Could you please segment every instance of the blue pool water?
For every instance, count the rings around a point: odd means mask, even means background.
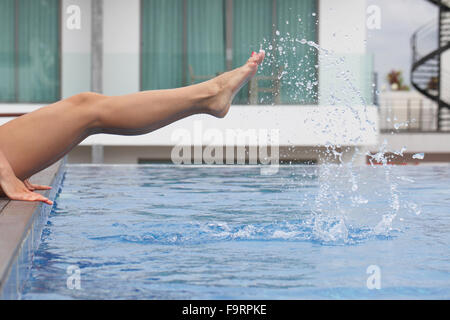
[[[235,299],[270,299],[439,298],[450,299],[450,167],[375,167],[353,168],[345,166],[282,166],[276,175],[262,175],[257,167],[240,166],[217,167],[156,165],[144,166],[73,166],[69,165],[55,205],[43,232],[41,245],[35,254],[30,277],[22,295],[23,299]],[[79,270],[80,290],[67,285],[68,269]],[[381,289],[368,289],[368,277]],[[369,267],[378,271],[373,274],[367,273]]]

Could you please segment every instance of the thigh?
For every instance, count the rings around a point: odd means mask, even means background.
[[[0,147],[8,160],[17,177],[23,180],[52,164],[61,158],[80,142],[90,134],[87,129],[91,120],[86,109],[79,105],[75,105],[68,100],[64,100],[45,107],[10,121],[0,127]]]

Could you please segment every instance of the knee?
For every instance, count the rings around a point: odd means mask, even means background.
[[[71,97],[67,99],[70,102],[74,105],[80,105],[93,106],[104,100],[107,96],[98,93],[92,92],[82,92]]]
[[[89,122],[89,127],[96,127],[100,121],[105,108],[103,106],[108,97],[102,94],[91,92],[84,92],[75,95],[67,99],[67,100],[73,108],[77,109],[80,113],[85,115]]]

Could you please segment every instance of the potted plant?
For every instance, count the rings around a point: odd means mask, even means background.
[[[405,85],[403,81],[402,72],[398,70],[393,70],[387,75],[387,79],[390,85],[391,90],[394,91],[409,91],[409,86]]]

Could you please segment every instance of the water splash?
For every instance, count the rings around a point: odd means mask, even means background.
[[[425,155],[424,153],[417,153],[413,155],[412,158],[415,159],[423,160]]]
[[[376,154],[365,153],[356,146],[353,158],[346,164],[343,158],[344,151],[341,146],[329,141],[325,146],[318,146],[319,154],[323,159],[331,159],[336,165],[325,163],[319,167],[319,189],[314,202],[314,209],[310,221],[312,237],[328,243],[350,243],[352,238],[350,227],[352,221],[359,211],[371,217],[370,219],[358,219],[367,223],[356,228],[364,229],[366,234],[388,237],[394,232],[399,231],[393,226],[402,207],[412,212],[420,214],[420,209],[416,203],[405,204],[398,189],[398,183],[403,177],[393,178],[389,162],[392,155],[403,156],[406,147],[396,150],[389,150],[385,140]],[[356,84],[356,77],[349,69],[346,57],[340,56],[320,46],[315,42],[299,35],[295,36],[288,33],[283,33],[277,30],[274,39],[264,40],[261,46],[271,53],[265,61],[265,68],[271,70],[271,75],[276,76],[282,86],[293,89],[286,94],[293,101],[323,101],[336,108],[329,112],[330,118],[348,109],[359,122],[360,133],[368,129],[375,131],[377,126],[369,119],[367,107],[370,103]],[[373,208],[368,199],[373,199],[373,188],[361,188],[365,181],[354,167],[355,158],[366,155],[372,168],[380,163],[383,174],[379,177],[381,186],[379,191],[380,197],[389,197],[389,208]],[[335,81],[339,86],[320,96],[317,89],[318,85],[317,72],[319,64],[327,73],[336,74]],[[337,140],[337,133],[319,121],[313,111],[305,121],[315,124],[318,133],[327,134]],[[283,238],[299,235],[293,231],[277,230],[276,235]],[[394,126],[396,130],[409,126],[409,122],[395,122]],[[342,131],[338,136],[343,137],[352,136],[346,130],[346,125],[342,124]],[[351,144],[358,145],[362,140],[361,136],[351,139]],[[423,154],[415,154],[412,159],[423,159]],[[317,56],[317,62],[312,62],[311,55]],[[376,88],[372,84],[371,89],[375,92]],[[349,208],[348,198],[352,202]],[[379,174],[375,169],[372,174]],[[346,190],[345,182],[349,184]],[[282,71],[277,74],[277,69]],[[301,18],[297,22],[302,23]]]

